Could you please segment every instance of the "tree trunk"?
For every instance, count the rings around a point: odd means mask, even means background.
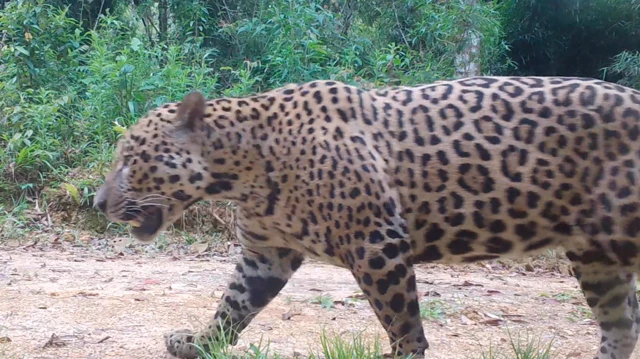
[[[71,5],[70,10],[70,14],[81,22],[85,30],[95,30],[97,26],[100,16],[105,14],[116,5],[116,0],[95,0],[93,1],[70,1]],[[64,5],[64,2],[60,3]]]
[[[472,25],[467,22],[465,25],[465,30],[461,38],[462,48],[455,59],[455,77],[464,77],[477,76],[481,75],[480,56],[480,37],[474,30]],[[467,7],[472,7],[477,6],[477,0],[466,0]]]
[[[168,25],[168,0],[159,0],[158,8],[159,10],[159,39],[161,44],[165,44],[167,39]]]

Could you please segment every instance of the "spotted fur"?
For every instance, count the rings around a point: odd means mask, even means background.
[[[206,101],[198,91],[187,95],[181,103],[169,103],[152,111],[129,129],[119,143],[116,162],[94,201],[112,221],[137,221],[134,237],[148,242],[182,214],[183,210],[199,200],[233,200],[238,206],[237,236],[245,249],[210,325],[197,332],[179,331],[165,335],[168,351],[179,358],[196,358],[193,343],[219,338],[224,331],[232,344],[251,319],[275,297],[307,256],[350,269],[387,333],[397,355],[423,355],[428,346],[419,314],[414,264],[427,262],[460,263],[530,255],[558,245],[565,248],[587,301],[601,327],[602,339],[596,359],[629,359],[637,340],[640,317],[635,293],[636,273],[640,264],[640,91],[593,79],[536,77],[475,77],[415,86],[367,91],[335,81],[317,81],[284,87],[245,98],[223,98]]]

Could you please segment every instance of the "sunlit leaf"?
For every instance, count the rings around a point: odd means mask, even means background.
[[[130,64],[125,64],[121,70],[123,74],[128,74],[133,72],[135,68],[135,66]]]
[[[139,39],[134,37],[134,38],[131,39],[131,43],[130,46],[132,50],[137,51],[139,50],[142,44],[142,43]]]
[[[19,52],[23,54],[28,56],[30,55],[29,51],[24,48],[25,47],[19,46],[14,46],[15,49]]]

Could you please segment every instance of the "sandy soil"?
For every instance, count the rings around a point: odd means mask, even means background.
[[[163,347],[162,334],[172,329],[197,327],[213,315],[219,298],[234,267],[235,259],[230,257],[147,254],[125,255],[106,255],[102,252],[76,248],[49,250],[25,247],[14,248],[0,247],[0,358],[170,358]],[[573,278],[563,274],[537,271],[507,270],[499,266],[476,265],[463,267],[423,266],[418,267],[419,287],[423,301],[431,303],[425,313],[424,324],[431,347],[426,358],[477,358],[491,347],[508,347],[509,334],[553,340],[553,351],[558,358],[593,358],[599,341],[598,330]],[[365,331],[367,338],[379,335],[386,351],[388,347],[387,339],[367,303],[359,298],[356,284],[347,270],[308,261],[275,300],[249,325],[236,349],[246,349],[250,343],[270,341],[270,349],[288,357],[320,350],[320,337],[323,330],[337,334]],[[333,306],[322,305],[316,301],[321,296],[333,298]],[[640,351],[636,350],[634,358],[640,358]]]

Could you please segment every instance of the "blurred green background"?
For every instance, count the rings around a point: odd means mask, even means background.
[[[474,74],[509,75],[552,75],[597,77],[640,89],[640,0],[504,0],[500,1],[460,0],[439,1],[341,0],[96,0],[88,1],[0,0],[0,206],[6,211],[38,198],[46,188],[62,188],[81,206],[87,206],[111,159],[113,146],[123,129],[151,108],[167,101],[179,100],[188,90],[199,89],[209,97],[244,95],[289,83],[321,79],[334,79],[368,87],[425,82]]]

